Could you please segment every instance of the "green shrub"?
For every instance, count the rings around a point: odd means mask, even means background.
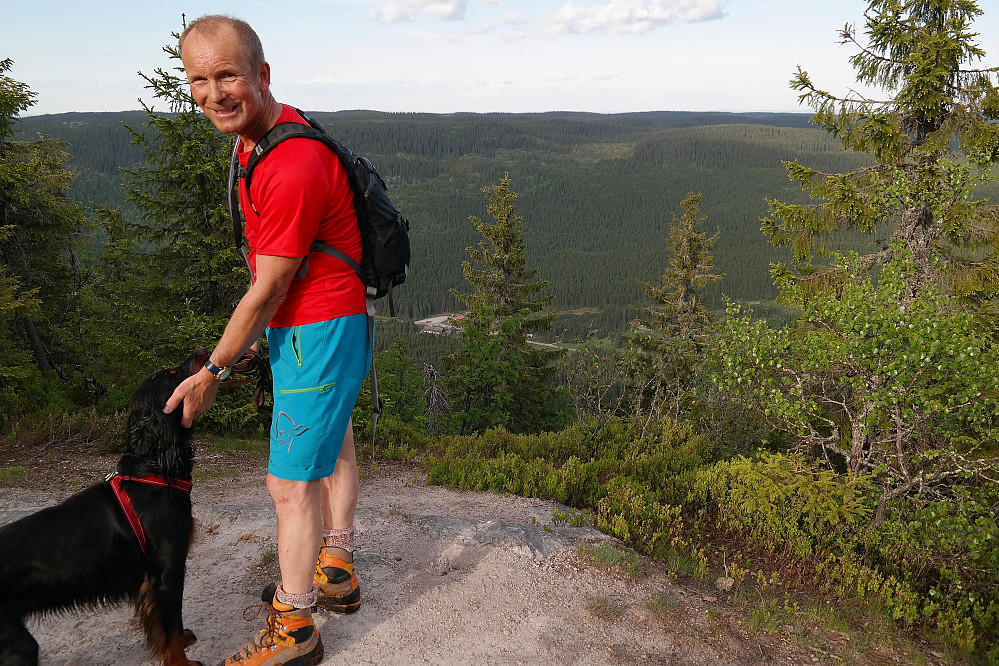
[[[907,626],[926,626],[964,656],[995,646],[999,601],[999,527],[993,507],[999,505],[999,490],[951,486],[951,497],[928,503],[915,499],[896,500],[881,523],[873,521],[873,509],[881,491],[862,477],[852,481],[809,463],[803,456],[768,452],[722,460],[728,452],[680,420],[643,421],[612,419],[605,423],[583,422],[556,433],[517,436],[498,429],[471,437],[447,437],[419,442],[430,483],[472,489],[508,492],[547,499],[592,513],[599,529],[698,578],[709,571],[705,535],[721,525],[737,542],[780,556],[771,562],[808,572],[822,589]]]
[[[846,480],[832,472],[809,465],[802,456],[764,453],[758,460],[739,456],[700,471],[696,476],[693,497],[706,512],[715,514],[723,527],[746,534],[754,544],[774,553],[788,553],[799,559],[813,556],[841,541],[858,528],[871,514],[870,503],[863,493],[866,486],[864,479]]]
[[[861,531],[856,552],[845,555],[835,564],[840,570],[833,578],[841,589],[851,584],[861,593],[874,598],[894,617],[908,624],[927,622],[936,627],[942,639],[963,653],[969,654],[982,644],[994,643],[999,635],[999,523],[995,512],[997,488],[965,488],[958,486],[952,489],[955,501],[936,501],[921,505],[912,500],[900,500],[893,505],[885,522]]]
[[[424,431],[390,414],[380,416],[372,443],[372,426],[369,412],[367,417],[358,418],[358,413],[355,409],[353,420],[355,442],[358,458],[370,455],[374,458],[391,460],[412,461],[420,459],[421,455],[428,447],[428,440]]]
[[[74,387],[61,379],[55,372],[41,372],[32,366],[18,369],[16,373],[0,364],[0,432],[8,432],[22,421],[29,422],[37,418],[39,413],[76,411],[78,407],[73,401]]]
[[[660,554],[675,547],[682,538],[684,525],[680,507],[660,504],[654,492],[641,483],[631,479],[616,477],[606,484],[606,496],[599,501],[597,507],[597,527],[631,544],[641,552],[648,554]]]
[[[697,508],[702,519],[711,520],[757,547],[787,558],[789,564],[815,561],[816,582],[839,597],[853,599],[909,627],[920,624],[935,628],[940,638],[966,656],[978,647],[995,641],[999,606],[999,526],[994,509],[996,490],[951,488],[958,501],[937,501],[922,505],[911,499],[897,500],[882,523],[870,521],[878,490],[868,488],[863,479],[852,482],[807,464],[800,455],[763,454],[757,459],[738,457],[698,471],[689,509]]]

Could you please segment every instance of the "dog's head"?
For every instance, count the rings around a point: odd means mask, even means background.
[[[141,460],[155,465],[157,473],[173,478],[189,478],[192,470],[194,453],[191,441],[191,430],[181,425],[182,406],[167,414],[163,413],[163,407],[180,383],[200,370],[209,358],[209,352],[204,348],[199,348],[177,367],[160,370],[145,379],[131,397],[126,436],[126,452]]]

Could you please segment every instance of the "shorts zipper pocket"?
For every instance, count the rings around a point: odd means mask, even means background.
[[[334,381],[317,387],[295,389],[279,390],[279,394],[291,394],[313,392],[324,392],[329,389],[333,388],[336,384]]]
[[[292,352],[296,360],[297,365],[300,369],[302,367],[303,359],[301,348],[301,326],[295,326],[292,332],[291,339]]]

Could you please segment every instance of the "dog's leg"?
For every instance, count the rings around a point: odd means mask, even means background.
[[[37,666],[39,649],[38,643],[25,627],[20,617],[7,609],[0,607],[0,666]]]
[[[150,649],[162,662],[164,666],[202,666],[200,662],[188,660],[185,651],[185,647],[195,642],[196,638],[192,632],[183,628],[181,609],[183,593],[183,570],[178,577],[176,572],[168,572],[158,576],[150,575],[140,588],[137,600],[137,611],[146,634],[147,642]]]
[[[185,639],[184,634],[177,634],[171,640],[163,660],[164,666],[203,666],[201,662],[191,661],[187,659],[185,651]]]

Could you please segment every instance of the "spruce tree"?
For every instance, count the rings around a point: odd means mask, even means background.
[[[681,202],[682,216],[678,217],[673,212],[666,247],[669,256],[668,267],[659,278],[659,284],[639,281],[641,288],[652,304],[638,309],[638,329],[626,336],[626,356],[624,365],[628,381],[623,398],[630,414],[661,414],[665,407],[676,405],[691,387],[699,357],[709,335],[710,322],[699,293],[705,286],[723,279],[724,275],[714,271],[713,251],[718,247],[719,230],[709,237],[699,229],[708,218],[700,213],[701,194],[690,192]]]
[[[982,13],[973,0],[872,0],[867,15],[868,45],[852,58],[858,80],[893,91],[887,101],[836,97],[813,86],[806,72],[800,71],[791,84],[817,109],[814,121],[841,139],[846,147],[871,154],[872,166],[842,174],[823,174],[793,163],[789,173],[827,201],[811,207],[772,203],[774,216],[763,225],[776,244],[792,243],[798,258],[805,261],[820,237],[838,229],[883,230],[890,236],[883,247],[864,255],[835,253],[827,269],[806,265],[796,275],[781,265],[773,267],[785,300],[802,311],[794,331],[774,330],[734,308],[712,346],[719,359],[713,380],[720,389],[758,412],[765,422],[786,430],[802,451],[821,451],[829,466],[883,485],[879,515],[884,515],[892,501],[911,495],[923,497],[939,484],[945,496],[955,481],[994,480],[996,441],[994,426],[996,386],[994,337],[982,332],[983,312],[993,314],[999,281],[996,277],[996,207],[973,196],[976,185],[992,181],[991,166],[999,154],[999,98],[994,83],[999,69],[968,66],[986,55],[974,42],[971,21]],[[858,45],[852,26],[841,31],[843,41]]]
[[[871,0],[867,16],[868,43],[852,60],[860,81],[887,89],[886,100],[836,97],[815,87],[803,70],[791,82],[816,109],[815,122],[842,140],[846,147],[872,157],[868,167],[841,174],[826,174],[792,163],[789,173],[822,201],[813,207],[774,203],[763,228],[776,245],[791,245],[801,264],[795,272],[780,264],[773,267],[785,301],[801,310],[795,326],[776,328],[733,305],[712,339],[704,366],[722,412],[732,400],[772,433],[768,445],[784,443],[852,483],[862,483],[876,508],[858,554],[893,576],[913,581],[929,594],[911,601],[913,612],[969,651],[979,639],[995,636],[995,582],[999,567],[992,546],[979,547],[994,540],[999,440],[995,426],[999,407],[999,358],[994,337],[983,333],[983,313],[994,314],[996,289],[996,208],[973,196],[976,186],[993,181],[991,165],[999,155],[999,100],[994,85],[997,69],[971,66],[984,56],[969,26],[981,11],[972,0]],[[841,229],[885,234],[884,244],[863,255],[833,252],[828,266],[811,266],[812,252]],[[843,41],[859,46],[852,26],[841,31]],[[862,591],[867,584],[856,578],[852,584]],[[900,596],[895,589],[881,599]]]
[[[640,281],[641,289],[654,305],[638,309],[641,322],[650,329],[658,331],[670,331],[697,338],[702,337],[709,321],[698,291],[708,285],[723,279],[725,275],[714,272],[714,261],[712,253],[718,246],[719,231],[709,237],[698,229],[708,218],[700,213],[701,194],[689,192],[680,204],[684,214],[678,218],[674,212],[667,240],[667,250],[669,254],[669,268],[659,277],[660,285]]]
[[[810,264],[814,251],[827,252],[832,234],[843,229],[886,236],[901,243],[882,242],[879,248],[861,257],[861,268],[884,264],[898,249],[911,253],[918,269],[910,278],[910,287],[931,282],[979,303],[988,303],[999,291],[995,251],[997,242],[996,207],[972,196],[977,186],[994,181],[990,168],[999,155],[999,96],[995,86],[997,68],[977,66],[985,54],[970,26],[982,11],[973,0],[872,0],[866,13],[866,45],[860,43],[855,27],[848,25],[841,31],[841,40],[860,49],[851,59],[860,83],[885,89],[884,99],[869,99],[858,95],[838,96],[818,88],[800,67],[790,84],[815,111],[812,122],[841,140],[845,148],[870,155],[872,165],[844,173],[824,173],[796,162],[787,164],[790,177],[821,202],[813,205],[795,205],[770,200],[770,216],[763,221],[763,229],[775,246],[792,246],[797,270],[778,263],[772,271],[778,282],[825,275]]]
[[[125,186],[130,208],[101,209],[97,217],[108,240],[104,257],[106,270],[92,289],[94,308],[102,308],[99,319],[119,332],[118,339],[108,340],[100,351],[105,358],[107,371],[118,375],[124,394],[151,369],[173,364],[198,345],[211,346],[220,336],[235,301],[244,293],[250,277],[234,243],[227,205],[226,181],[233,138],[218,132],[193,101],[181,64],[177,41],[162,48],[174,67],[155,69],[152,76],[139,73],[155,100],[166,104],[165,112],[142,100],[146,120],[141,128],[125,127],[147,158],[139,167],[124,170],[129,177]],[[206,417],[205,425],[221,422],[228,426],[239,425],[252,414],[239,408],[239,417],[227,409],[227,403],[250,405],[247,396],[240,392],[237,398],[228,392]]]
[[[463,262],[463,274],[473,289],[469,292],[451,291],[468,309],[467,315],[455,321],[461,332],[462,348],[445,359],[449,397],[457,431],[463,435],[493,427],[503,427],[515,432],[533,432],[559,425],[564,403],[555,384],[559,351],[528,344],[531,334],[551,328],[555,313],[546,310],[549,298],[541,295],[548,283],[540,278],[540,270],[527,265],[522,219],[516,212],[515,201],[517,194],[510,189],[510,178],[506,174],[499,184],[483,190],[489,202],[487,210],[494,221],[484,221],[474,216],[469,219],[483,236],[477,247],[466,248],[472,261]]]
[[[31,408],[32,400],[44,404],[51,399],[36,382],[43,372],[50,372],[64,381],[62,386],[81,385],[79,350],[75,333],[67,331],[67,321],[77,309],[75,267],[71,260],[74,244],[86,225],[82,207],[67,196],[72,174],[66,167],[68,157],[61,142],[40,136],[30,141],[13,141],[18,116],[34,104],[36,95],[26,85],[7,76],[14,62],[8,59],[0,61],[0,392],[12,397],[1,410],[7,416],[21,408]]]
[[[489,202],[487,212],[494,221],[484,221],[473,215],[470,220],[483,237],[476,248],[466,248],[472,260],[463,262],[462,270],[465,280],[473,287],[473,291],[466,293],[453,290],[453,294],[471,309],[487,306],[494,308],[497,316],[508,317],[521,310],[527,310],[530,314],[525,322],[525,331],[549,330],[555,314],[545,310],[552,297],[540,296],[548,288],[548,281],[540,279],[540,269],[527,267],[526,247],[523,237],[523,218],[516,213],[515,201],[518,195],[510,189],[510,179],[507,173],[497,186],[483,190]]]

